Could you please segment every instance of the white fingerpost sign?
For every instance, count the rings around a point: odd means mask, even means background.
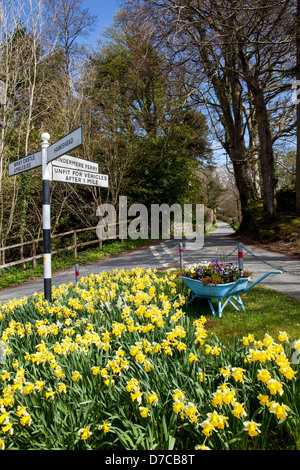
[[[104,187],[108,188],[108,176],[106,175],[95,173],[78,170],[75,170],[71,168],[65,168],[53,166],[52,169],[52,181],[64,182],[69,183],[86,185],[91,186]]]
[[[33,169],[42,165],[42,152],[38,152],[31,155],[29,155],[13,162],[9,164],[9,176],[13,176],[26,171]]]
[[[81,159],[66,155],[66,152],[70,151],[83,144],[83,135],[82,126],[75,130],[52,145],[49,144],[50,136],[47,132],[42,134],[42,151],[27,156],[9,164],[9,176],[14,176],[42,165],[43,205],[43,235],[44,257],[44,292],[45,300],[52,301],[51,239],[50,224],[50,184],[51,180],[108,188],[108,175],[103,175],[98,173],[99,169],[98,164]]]
[[[85,160],[68,155],[63,155],[52,162],[52,166],[53,165],[65,168],[72,169],[81,170],[96,173],[100,172],[99,171],[99,165],[96,163]]]
[[[52,161],[74,149],[83,144],[83,138],[82,127],[80,127],[55,143],[49,146],[47,153],[48,163]]]

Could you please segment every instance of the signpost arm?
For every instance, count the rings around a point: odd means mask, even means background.
[[[47,150],[50,144],[49,143],[50,135],[47,133],[42,133],[42,173],[43,195],[43,238],[44,260],[44,292],[45,300],[52,302],[52,281],[51,258],[51,248],[50,225],[50,170],[49,166],[47,162]]]

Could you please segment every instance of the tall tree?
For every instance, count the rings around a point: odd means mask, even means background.
[[[247,122],[244,112],[246,102],[248,111],[254,108],[259,146],[260,165],[263,184],[263,197],[265,212],[271,216],[274,212],[274,159],[272,145],[278,136],[290,131],[294,123],[285,121],[285,115],[291,116],[291,109],[285,109],[279,118],[280,130],[276,129],[277,136],[271,133],[270,108],[291,85],[283,82],[282,68],[287,67],[292,62],[292,44],[285,31],[291,17],[292,1],[287,0],[270,3],[258,0],[250,3],[246,0],[223,1],[207,0],[154,0],[141,1],[127,0],[130,11],[136,11],[136,17],[151,22],[154,35],[162,41],[173,53],[178,65],[188,65],[192,73],[198,78],[200,97],[204,95],[203,103],[213,104],[213,114],[218,116],[224,130],[223,146],[231,158],[240,195],[244,216],[246,216],[248,203],[256,196],[256,185],[253,178],[251,155],[255,153],[245,146],[245,134]],[[211,85],[213,92],[214,101],[207,99]],[[255,140],[248,136],[247,141],[251,143]],[[276,87],[274,77],[278,81]]]
[[[97,137],[98,145],[102,146],[102,152],[108,172],[113,171],[111,175],[111,197],[115,204],[121,190],[136,202],[148,203],[178,201],[182,195],[181,203],[187,195],[188,189],[198,166],[198,159],[208,158],[208,145],[204,137],[207,131],[204,117],[198,113],[192,114],[189,110],[186,102],[180,94],[180,81],[170,72],[166,58],[153,45],[146,26],[138,27],[123,18],[121,26],[110,31],[110,42],[92,57],[92,68],[94,72],[93,97],[97,120],[101,125]]]
[[[297,120],[297,129],[296,136],[297,140],[296,161],[296,209],[297,215],[300,215],[300,103],[298,102],[296,106]],[[297,0],[296,29],[295,27],[296,33],[296,80],[297,86],[300,86],[300,0]]]
[[[86,56],[86,50],[82,40],[88,37],[95,27],[97,16],[90,14],[87,8],[83,8],[83,0],[44,0],[48,22],[47,20],[48,28],[47,33],[51,47],[55,46],[58,54],[60,54],[60,59],[57,64],[64,76],[65,107],[64,112],[66,116],[65,131],[71,130],[78,118],[78,114],[74,112],[77,108],[74,98],[74,85],[76,81],[78,72],[82,63]]]

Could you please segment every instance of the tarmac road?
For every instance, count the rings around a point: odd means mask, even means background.
[[[85,265],[79,268],[80,277],[105,271],[110,271],[114,269],[131,269],[135,267],[154,268],[161,270],[180,268],[179,242],[183,242],[183,260],[184,266],[203,261],[208,261],[223,256],[227,262],[238,263],[238,242],[230,236],[234,230],[227,224],[219,220],[217,229],[205,236],[204,240],[197,240],[193,242],[182,240],[165,240],[140,249]],[[300,299],[300,260],[244,244],[243,253],[243,260],[244,268],[253,273],[250,280],[255,281],[268,272],[274,270],[282,270],[282,274],[271,274],[259,283],[264,287],[279,291],[293,297]],[[32,295],[30,294],[43,292],[44,288],[43,279],[37,279],[18,286],[0,290],[0,302]],[[62,284],[75,283],[75,267],[53,275],[52,284],[57,287]]]

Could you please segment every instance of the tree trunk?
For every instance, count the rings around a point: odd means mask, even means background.
[[[247,213],[249,207],[249,203],[257,198],[253,179],[251,166],[245,144],[244,139],[243,116],[243,111],[241,95],[242,95],[242,88],[236,73],[230,74],[231,92],[231,104],[224,90],[224,83],[215,77],[213,79],[214,88],[218,97],[224,120],[224,124],[228,138],[229,154],[233,167],[236,184],[240,197],[242,217],[246,223]]]
[[[263,203],[265,214],[269,216],[273,216],[275,211],[274,201],[275,197],[275,188],[274,165],[274,157],[272,143],[272,139],[266,105],[264,98],[263,92],[259,86],[251,86],[250,88],[253,95],[253,102],[255,107],[257,118],[260,147],[260,157],[262,177],[263,187]]]
[[[252,95],[257,121],[257,125],[259,140],[259,145],[261,169],[263,188],[263,201],[264,211],[266,215],[272,217],[275,211],[274,198],[275,200],[275,183],[276,183],[274,175],[274,159],[269,119],[267,109],[263,91],[256,76],[252,72],[251,74],[250,66],[242,50],[239,50],[239,57],[245,81],[246,81],[249,91]]]
[[[296,109],[297,107],[297,113],[296,117],[297,121],[296,126],[297,141],[296,160],[296,211],[297,215],[300,215],[300,104],[297,100]],[[300,85],[300,0],[297,0],[297,12],[296,35],[296,75],[297,85]],[[298,95],[298,88],[296,88],[297,97]]]

